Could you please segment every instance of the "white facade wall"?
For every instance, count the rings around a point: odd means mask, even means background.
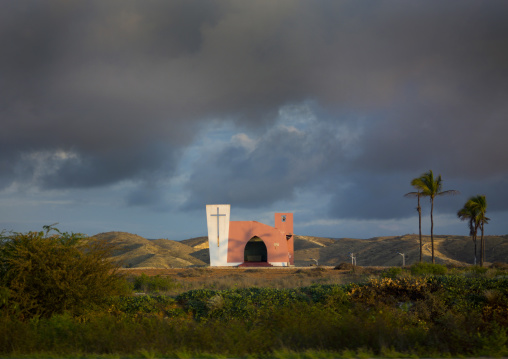
[[[228,264],[227,261],[230,217],[230,204],[220,204],[216,205],[206,205],[208,236],[210,256],[210,266],[222,266],[235,265],[235,263]]]

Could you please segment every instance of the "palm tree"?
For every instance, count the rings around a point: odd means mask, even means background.
[[[421,191],[422,195],[430,198],[431,206],[430,216],[431,220],[431,239],[432,259],[432,263],[435,263],[434,249],[433,226],[433,214],[434,198],[438,196],[447,195],[458,194],[458,191],[454,190],[441,191],[442,187],[442,179],[440,174],[436,179],[434,176],[432,170],[430,170],[419,177],[412,180],[411,185]]]
[[[481,241],[480,266],[483,267],[485,259],[485,254],[484,231],[484,225],[487,224],[490,219],[486,217],[487,202],[485,195],[476,195],[478,196],[471,197],[466,203],[467,206],[471,207],[474,212],[475,212],[476,216],[475,220],[477,224],[481,231]]]
[[[474,246],[474,265],[478,264],[477,263],[477,233],[479,224],[477,221],[477,210],[472,204],[471,199],[465,203],[463,208],[458,211],[457,215],[462,221],[468,220],[469,234],[471,235]]]
[[[419,188],[417,192],[410,192],[405,194],[404,196],[407,197],[417,197],[417,205],[416,209],[419,215],[419,233],[420,253],[420,257],[419,261],[421,264],[422,260],[422,256],[423,246],[422,241],[421,220],[421,213],[420,198],[422,195],[422,191],[420,192]]]

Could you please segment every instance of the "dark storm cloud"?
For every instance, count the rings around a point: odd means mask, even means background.
[[[260,135],[258,139],[252,139],[240,136],[234,139],[223,148],[217,151],[210,151],[200,162],[196,163],[192,175],[187,184],[187,189],[193,194],[186,205],[190,207],[199,207],[207,203],[216,203],[222,201],[241,207],[259,207],[280,200],[293,198],[295,189],[303,186],[307,186],[320,177],[325,177],[330,175],[333,169],[327,168],[331,157],[338,158],[344,156],[343,145],[333,128],[314,124],[311,130],[301,131],[293,127],[278,126]]]
[[[384,219],[406,217],[414,215],[412,208],[416,207],[416,200],[403,198],[404,190],[407,189],[405,180],[403,176],[390,174],[376,174],[371,176],[364,174],[365,175],[343,177],[337,181],[342,185],[343,189],[334,191],[329,204],[331,216],[335,218],[356,219]]]
[[[40,177],[41,185],[48,187],[88,187],[106,184],[137,177],[166,169],[170,173],[173,166],[166,162],[173,161],[179,147],[189,142],[194,126],[186,121],[195,116],[171,102],[171,92],[176,93],[183,82],[164,77],[165,67],[171,58],[194,52],[200,47],[200,26],[209,21],[213,23],[213,6],[174,2],[170,5],[158,3],[145,7],[137,2],[119,2],[71,3],[54,1],[43,4],[27,2],[3,3],[2,20],[0,26],[0,43],[5,55],[0,58],[2,105],[0,109],[2,128],[0,135],[3,150],[0,155],[5,186],[17,177],[12,167],[23,168],[30,167],[34,161],[26,160],[27,154],[64,150],[78,154],[61,162],[53,173]]]
[[[403,177],[406,182],[430,168],[458,179],[506,176],[508,93],[508,4],[505,0],[448,2],[438,1],[173,1],[1,2],[0,7],[0,44],[4,56],[0,57],[0,187],[30,179],[44,188],[91,187],[131,180],[150,182],[152,177],[174,176],[181,151],[191,143],[197,130],[209,119],[233,121],[240,132],[261,134],[254,149],[234,144],[210,151],[190,175],[188,205],[204,202],[227,201],[253,207],[293,197],[296,189],[327,185],[339,174],[351,190],[329,187],[336,202],[331,211],[335,215],[347,216],[347,204],[359,197],[364,206],[350,212],[349,216],[370,218],[387,199],[398,191],[393,186],[382,196],[372,178],[379,177],[388,184]],[[294,133],[274,126],[280,107],[311,100],[316,104],[316,129]],[[364,126],[353,151],[344,151],[344,139],[333,137],[349,120]],[[154,202],[157,193],[142,187],[127,200],[134,205]],[[383,214],[384,218],[401,216],[403,203],[398,201]]]

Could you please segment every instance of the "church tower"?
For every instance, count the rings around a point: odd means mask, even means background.
[[[230,204],[220,204],[218,205],[206,205],[207,222],[210,257],[210,266],[228,266],[227,260],[230,217]]]

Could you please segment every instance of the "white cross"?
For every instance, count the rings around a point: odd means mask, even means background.
[[[219,239],[219,217],[222,216],[226,216],[226,214],[219,214],[219,207],[217,207],[217,214],[211,214],[211,216],[216,216],[217,218],[217,245],[220,246]]]

